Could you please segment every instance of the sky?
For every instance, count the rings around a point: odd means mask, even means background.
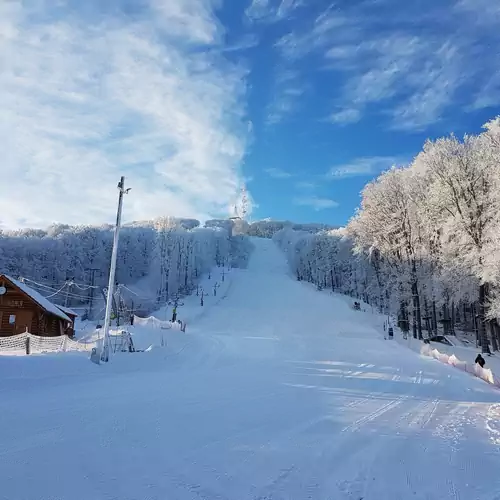
[[[122,174],[131,190],[124,200],[124,219],[128,221],[171,215],[204,219],[227,215],[244,185],[253,201],[251,219],[270,218],[344,225],[359,205],[361,188],[386,168],[410,162],[426,140],[450,134],[478,133],[483,123],[500,114],[500,2],[492,0],[340,0],[90,0],[1,0],[0,5],[0,180],[0,228],[44,227],[52,223],[95,224],[114,221],[118,193],[116,186]]]

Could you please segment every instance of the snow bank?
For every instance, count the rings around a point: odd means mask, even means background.
[[[167,330],[168,329],[173,329],[182,330],[182,323],[175,322],[169,321],[163,321],[153,316],[149,316],[145,318],[137,317],[139,316],[134,315],[134,325],[152,328],[158,328]]]
[[[483,368],[476,363],[473,364],[464,362],[457,358],[454,354],[450,355],[442,353],[428,344],[423,344],[420,350],[420,354],[431,357],[445,364],[448,364],[482,379],[488,383],[500,388],[500,380],[493,374],[492,370]]]

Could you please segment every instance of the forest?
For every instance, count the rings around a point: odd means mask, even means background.
[[[145,314],[174,298],[192,293],[200,277],[209,272],[212,268],[224,266],[240,268],[246,266],[252,246],[247,236],[271,237],[274,233],[286,227],[302,230],[316,230],[328,228],[323,225],[306,225],[294,224],[288,221],[262,221],[251,224],[240,218],[207,220],[202,228],[199,220],[171,217],[160,217],[151,221],[141,221],[125,224],[120,231],[116,276],[117,290],[116,302],[124,309],[132,309]],[[104,310],[104,289],[107,285],[111,257],[114,227],[110,225],[94,226],[73,226],[58,224],[44,230],[26,229],[11,231],[0,231],[0,272],[22,280],[57,304],[74,307],[86,317],[101,318]]]
[[[215,266],[245,267],[251,247],[246,238],[232,230],[238,225],[228,220],[208,220],[203,228],[198,220],[169,217],[161,217],[154,220],[127,224],[120,231],[116,276],[118,301],[135,302],[135,307],[149,312],[173,296],[190,294],[198,278]],[[15,231],[4,231],[0,233],[0,268],[1,272],[21,279],[54,302],[84,310],[84,314],[99,318],[103,313],[104,289],[107,285],[111,257],[114,227],[110,225],[88,226],[53,225],[45,230],[28,229]],[[133,285],[139,285],[139,292],[133,290]]]
[[[313,234],[285,229],[275,235],[276,242],[287,252],[290,265],[298,280],[305,280],[315,284],[320,289],[328,288],[363,300],[385,314],[397,316],[399,326],[420,339],[440,333],[453,335],[457,327],[475,331],[483,352],[500,349],[500,117],[485,124],[483,133],[459,139],[453,136],[426,142],[422,150],[409,165],[392,168],[365,186],[360,207],[345,228]]]

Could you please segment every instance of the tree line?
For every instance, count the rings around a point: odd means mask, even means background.
[[[474,328],[483,351],[498,350],[500,343],[500,117],[485,124],[483,132],[477,135],[467,135],[462,139],[452,136],[426,142],[422,150],[409,165],[391,168],[364,188],[360,207],[344,229],[319,232],[315,234],[284,229],[275,235],[276,240],[288,254],[290,263],[298,279],[313,282],[320,288],[327,287],[363,299],[385,313],[397,315],[401,327],[422,340],[424,331],[429,336],[437,335],[438,329],[451,335],[458,323]]]
[[[170,299],[191,293],[202,276],[215,266],[245,267],[252,249],[248,236],[272,237],[276,232],[286,227],[315,230],[328,228],[323,225],[294,225],[287,221],[266,220],[250,223],[237,215],[229,219],[215,219],[206,221],[203,228],[199,220],[167,216],[148,221],[141,221],[125,224],[121,229],[118,251],[116,280],[118,284],[116,303],[126,302],[125,307],[149,312]],[[27,284],[56,303],[73,307],[92,309],[97,318],[104,311],[104,289],[107,285],[113,238],[114,226],[106,224],[98,226],[54,224],[45,229],[0,230],[0,271],[13,277],[26,279]]]
[[[203,228],[198,220],[169,217],[160,217],[152,221],[138,222],[124,226],[121,231],[118,251],[116,281],[123,286],[120,300],[135,301],[135,306],[153,310],[159,304],[167,301],[172,297],[191,293],[200,277],[216,266],[245,267],[251,250],[251,245],[246,237],[233,232],[234,222],[227,220],[209,220]],[[113,226],[72,226],[57,224],[43,230],[26,229],[0,232],[0,272],[25,279],[27,284],[57,303],[74,307],[104,300],[103,288],[107,286],[113,239]],[[137,284],[139,292],[133,292]]]

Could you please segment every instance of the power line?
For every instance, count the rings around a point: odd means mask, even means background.
[[[63,286],[58,289],[52,288],[49,289],[55,293],[53,293],[49,295],[43,295],[49,291],[49,290],[45,289],[40,287],[40,284],[29,283],[29,287],[42,294],[45,298],[48,298],[53,297],[57,295],[63,290],[66,285],[67,284],[61,285]],[[80,300],[85,300],[87,297],[84,295],[80,295],[73,293],[69,292],[68,297]]]
[[[19,280],[23,282],[25,282],[27,281],[31,284],[28,286],[32,287],[37,286],[43,288],[50,289],[48,290],[54,291],[58,289],[52,286],[46,285],[24,277],[20,277]]]
[[[95,272],[99,270],[100,269],[94,268],[89,268],[91,269],[87,269],[91,272],[91,280],[89,300],[89,318],[91,318],[94,298],[94,292],[95,288],[98,288],[94,285],[95,281]]]
[[[56,295],[62,291],[66,285],[66,282],[60,289],[55,291],[56,292],[50,295],[45,297],[47,299],[52,297]],[[24,283],[26,280],[26,279],[21,277],[20,280],[20,281]],[[28,280],[26,281],[30,281],[32,280]]]

